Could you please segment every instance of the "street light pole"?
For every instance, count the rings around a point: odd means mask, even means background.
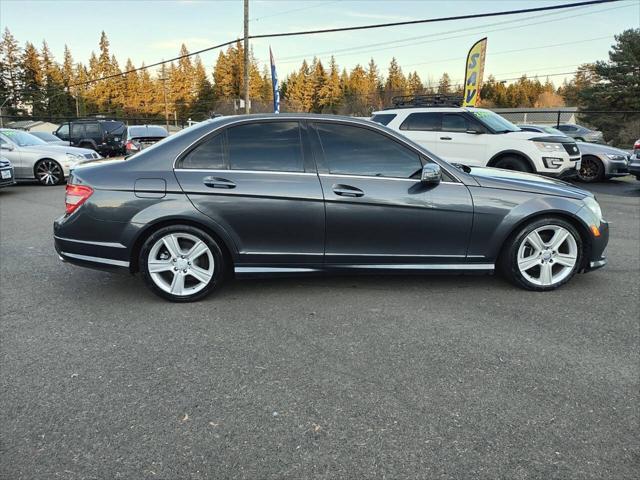
[[[249,45],[249,0],[244,0],[244,94],[245,110],[245,114],[250,114],[249,97]]]
[[[163,76],[163,77],[158,80],[162,81],[163,87],[164,104],[165,118],[165,126],[168,133],[169,130],[169,117],[168,110],[167,97],[166,84],[167,78]],[[164,69],[164,64],[163,66],[163,71]]]

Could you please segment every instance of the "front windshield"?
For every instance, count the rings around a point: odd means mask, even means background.
[[[518,127],[499,115],[489,110],[472,110],[473,115],[484,125],[497,133],[504,133],[521,131]]]
[[[46,132],[35,132],[31,135],[33,135],[43,140],[48,141],[58,141],[61,139],[57,137],[56,136]]]
[[[548,127],[544,126],[546,127],[541,127],[544,132],[550,134],[561,136],[563,137],[567,135],[563,132],[555,128],[551,127]]]
[[[46,142],[26,132],[14,130],[2,130],[1,132],[4,136],[8,138],[16,144],[21,147],[40,145],[46,145]]]

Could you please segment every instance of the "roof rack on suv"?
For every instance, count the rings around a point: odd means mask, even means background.
[[[431,107],[460,107],[463,99],[461,96],[457,96],[444,94],[429,94],[427,95],[412,95],[396,96],[392,98],[393,108]]]

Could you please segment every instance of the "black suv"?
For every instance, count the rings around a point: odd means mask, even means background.
[[[115,120],[97,119],[86,120],[77,120],[62,124],[53,134],[63,140],[69,141],[72,146],[91,149],[98,151],[101,155],[106,156],[121,155],[125,153],[125,149],[124,144],[125,140],[126,126],[124,122]]]

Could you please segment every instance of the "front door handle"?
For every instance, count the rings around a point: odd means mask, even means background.
[[[229,180],[222,178],[210,176],[206,176],[203,180],[204,185],[211,188],[219,188],[232,189],[236,187],[235,183]]]
[[[452,140],[452,138],[450,137],[440,137],[440,140]]]
[[[333,192],[337,195],[341,196],[350,197],[360,197],[364,196],[364,192],[360,189],[349,185],[337,184],[332,186]]]

